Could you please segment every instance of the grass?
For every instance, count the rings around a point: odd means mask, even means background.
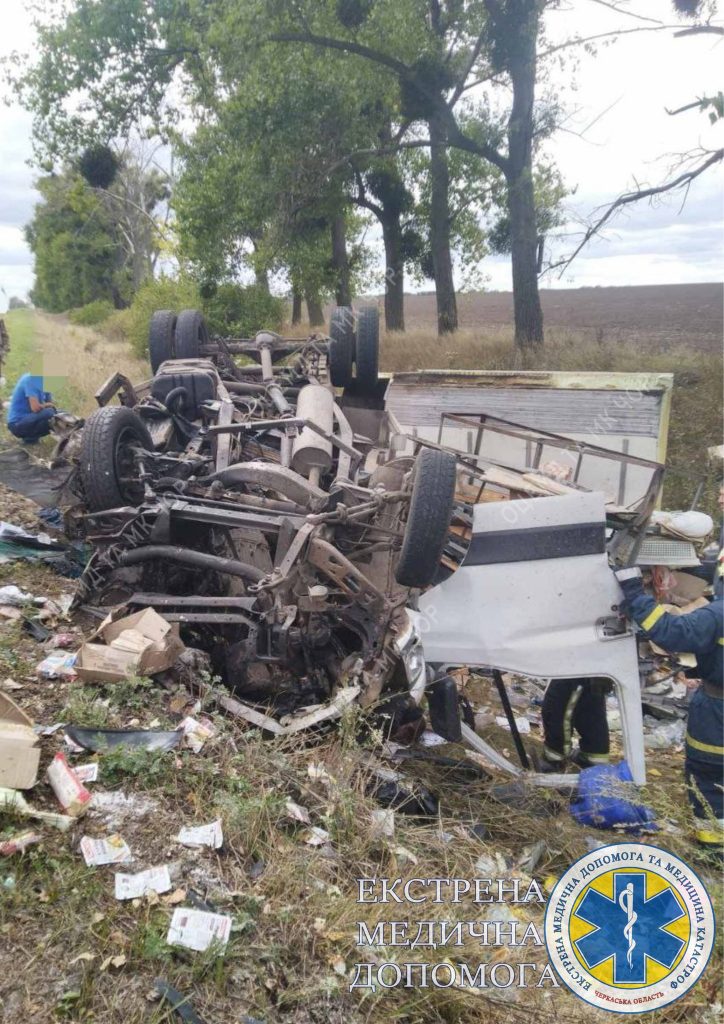
[[[563,990],[483,990],[480,994],[428,988],[349,993],[354,963],[365,960],[438,963],[447,957],[471,966],[500,959],[545,963],[541,948],[498,949],[469,942],[445,949],[357,948],[357,924],[400,919],[415,924],[433,918],[453,923],[494,916],[467,901],[457,905],[357,905],[358,877],[476,877],[479,856],[502,855],[511,878],[526,847],[543,838],[545,847],[535,878],[558,877],[594,840],[602,844],[619,839],[618,833],[587,831],[574,824],[564,800],[544,800],[534,812],[494,802],[488,780],[461,783],[450,770],[422,764],[402,767],[410,781],[427,785],[440,796],[440,817],[422,822],[397,814],[394,838],[379,837],[372,828],[369,767],[357,741],[363,730],[355,713],[325,734],[271,742],[217,712],[211,700],[205,708],[218,730],[200,754],[115,752],[99,755],[100,777],[94,788],[149,798],[154,809],[116,822],[87,817],[69,835],[47,831],[42,845],[0,864],[0,879],[12,878],[12,887],[0,887],[0,1005],[7,1020],[117,1024],[171,1024],[169,1008],[148,999],[155,977],[162,977],[187,997],[207,1022],[240,1020],[246,1014],[269,1022],[355,1024],[502,1024],[595,1021],[601,1016]],[[720,360],[683,349],[663,351],[654,340],[601,343],[551,331],[544,352],[520,357],[502,332],[461,332],[448,342],[423,331],[383,340],[383,369],[411,369],[425,366],[502,369],[670,370],[676,374],[671,450],[682,465],[717,439]],[[174,693],[140,679],[108,687],[38,681],[34,670],[44,651],[13,625],[0,627],[0,678],[11,675],[24,686],[14,697],[42,724],[65,720],[91,727],[168,726],[176,721],[169,705]],[[102,836],[117,829],[137,858],[128,871],[169,863],[175,887],[193,891],[233,918],[234,930],[223,956],[170,949],[164,941],[173,906],[151,899],[119,904],[113,897],[113,868],[87,869],[77,849],[79,834]],[[8,317],[12,348],[6,372],[11,382],[44,350],[64,351],[69,365],[62,402],[74,412],[89,411],[93,392],[108,373],[119,368],[137,381],[148,372],[125,345],[41,314],[21,310]],[[656,752],[656,771],[641,798],[678,829],[653,838],[703,872],[721,920],[722,901],[716,873],[701,865],[689,837],[691,821],[684,790],[681,753]],[[721,999],[722,932],[713,961],[702,981],[682,1000],[656,1015],[661,1024],[709,1024]],[[181,825],[206,822],[222,817],[225,841],[222,851],[187,851],[172,841]],[[68,586],[45,568],[0,565],[0,580],[55,597]],[[312,823],[331,833],[329,850],[304,843],[305,826],[287,817],[288,799],[307,807]],[[54,798],[42,777],[29,798],[39,806],[55,809]],[[501,908],[542,926],[541,906]],[[62,742],[57,734],[42,738],[42,771]],[[28,827],[22,820],[2,815],[2,837]],[[472,822],[484,823],[490,834],[482,840],[469,830]],[[109,956],[126,957],[119,967],[100,968]],[[325,776],[310,777],[310,765],[324,765]]]

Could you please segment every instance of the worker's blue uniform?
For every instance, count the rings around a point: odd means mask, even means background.
[[[655,599],[644,592],[640,576],[623,580],[616,574],[626,597],[627,611],[652,641],[667,651],[692,653],[697,657],[698,673],[703,682],[690,699],[686,741],[686,758],[685,767],[690,799],[698,822],[697,837],[702,844],[721,848],[724,838],[724,601],[718,597],[709,604],[685,615],[669,614]],[[718,830],[711,820],[712,814],[721,826]]]
[[[7,418],[7,425],[10,432],[27,443],[32,443],[50,433],[50,421],[56,414],[55,408],[46,408],[33,412],[30,405],[30,398],[34,398],[40,404],[52,401],[51,393],[44,391],[44,379],[40,376],[27,373],[21,376],[17,382],[11,397]]]

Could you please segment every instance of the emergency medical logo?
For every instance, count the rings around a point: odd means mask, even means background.
[[[576,994],[592,1005],[620,1013],[639,1013],[664,1007],[684,995],[700,978],[708,962],[715,938],[715,921],[711,901],[701,880],[683,861],[661,848],[635,843],[620,843],[600,848],[577,861],[558,881],[548,901],[545,923],[545,938],[551,963],[563,982]]]

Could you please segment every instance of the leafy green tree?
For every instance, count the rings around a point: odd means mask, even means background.
[[[52,312],[61,312],[100,299],[109,299],[117,306],[122,305],[125,282],[122,272],[122,253],[113,221],[102,204],[76,172],[69,170],[62,174],[43,177],[36,186],[42,197],[26,230],[26,238],[35,258],[35,283],[30,295],[34,304]]]

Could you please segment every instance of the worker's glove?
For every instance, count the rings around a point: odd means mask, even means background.
[[[615,570],[614,574],[626,597],[632,597],[641,592],[643,588],[641,570],[637,567],[632,567],[623,569]]]

